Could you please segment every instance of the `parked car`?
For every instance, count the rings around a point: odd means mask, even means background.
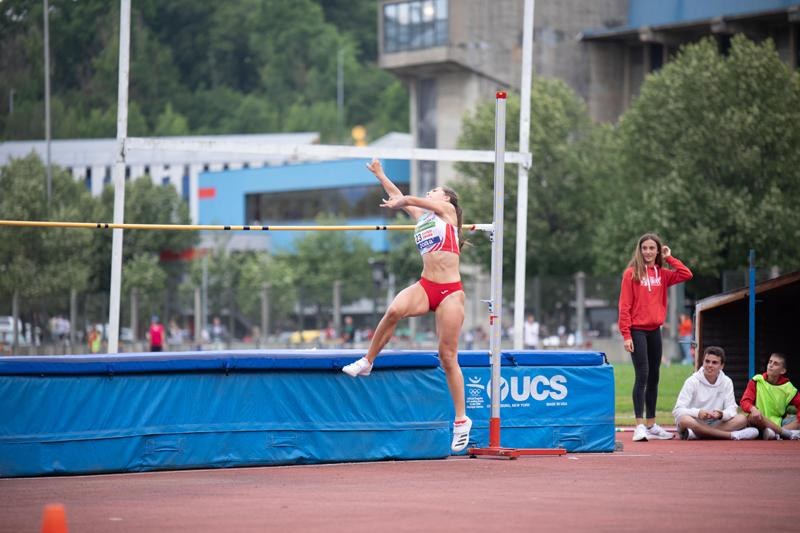
[[[303,330],[301,331],[296,331],[290,335],[289,340],[290,344],[305,344],[319,342],[321,334],[320,330]]]
[[[11,346],[13,343],[13,326],[14,322],[12,316],[0,316],[0,344]],[[29,324],[23,325],[22,321],[18,319],[17,321],[18,333],[18,346],[29,346],[31,343],[31,329]]]

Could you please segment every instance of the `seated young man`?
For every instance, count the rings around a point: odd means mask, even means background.
[[[748,424],[762,431],[762,436],[765,440],[776,439],[785,439],[800,440],[800,422],[796,419],[792,422],[781,426],[789,404],[800,410],[800,395],[797,388],[793,385],[785,375],[787,371],[786,356],[780,353],[772,353],[768,362],[766,372],[756,375],[749,381],[741,400],[742,410],[748,414]]]
[[[758,438],[759,432],[755,428],[747,427],[747,420],[745,416],[737,413],[737,405],[735,400],[732,380],[722,372],[725,362],[725,353],[721,347],[709,346],[704,350],[702,367],[686,379],[672,412],[679,433],[683,439],[719,439],[748,440]]]

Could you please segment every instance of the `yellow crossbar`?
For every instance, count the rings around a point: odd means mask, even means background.
[[[0,220],[0,226],[15,227],[42,227],[65,228],[105,229],[158,230],[181,231],[327,231],[351,231],[390,230],[406,231],[415,229],[415,225],[308,225],[301,226],[273,225],[207,225],[185,224],[162,224],[108,223],[49,221]],[[484,224],[473,224],[471,225],[462,225],[464,230],[473,231],[480,230],[489,231],[492,225]]]

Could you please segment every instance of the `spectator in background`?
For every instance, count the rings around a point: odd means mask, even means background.
[[[687,378],[679,394],[672,413],[679,433],[684,440],[707,439],[749,440],[757,438],[759,433],[755,428],[747,427],[747,420],[745,416],[738,413],[732,380],[723,371],[725,360],[725,351],[719,346],[709,346],[704,351],[702,368]]]
[[[178,345],[183,344],[184,340],[184,331],[180,327],[175,319],[171,319],[169,323],[169,336],[168,340],[169,344],[174,345]]]
[[[153,315],[151,318],[151,322],[148,334],[148,338],[150,345],[150,352],[160,352],[164,350],[165,330],[164,326],[161,324],[157,315]]]
[[[540,342],[540,324],[535,320],[535,316],[532,314],[528,314],[525,322],[523,326],[523,340],[525,348],[532,349],[538,349]]]
[[[674,435],[662,429],[655,421],[655,417],[662,350],[661,329],[666,315],[668,287],[692,279],[692,272],[680,261],[671,255],[670,247],[663,245],[659,237],[650,232],[639,237],[632,257],[623,273],[619,301],[619,329],[624,339],[623,346],[631,355],[635,373],[635,380],[632,394],[636,425],[633,441],[645,441],[651,439],[672,439]],[[673,270],[663,268],[665,261]]]
[[[786,356],[781,353],[772,353],[769,359],[766,372],[756,375],[749,381],[740,403],[743,411],[748,414],[748,424],[762,431],[762,438],[766,440],[778,440],[782,439],[800,440],[800,422],[796,417],[794,421],[783,425],[788,406],[793,405],[800,413],[800,396],[797,389],[785,375],[787,371]]]
[[[464,331],[464,335],[465,349],[467,350],[471,350],[474,348],[475,336],[473,329],[468,329]]]
[[[95,354],[99,353],[101,351],[102,343],[102,337],[95,326],[93,325],[89,327],[89,331],[87,335],[87,342],[90,353]]]
[[[218,350],[224,349],[225,334],[225,330],[223,324],[222,326],[221,319],[216,315],[212,320],[210,335],[210,339],[213,344],[213,349]]]
[[[343,346],[351,349],[354,345],[355,337],[355,329],[353,319],[351,315],[346,315],[344,325],[342,329],[341,341]]]
[[[693,335],[693,324],[691,319],[686,313],[681,313],[679,316],[678,332],[679,342],[683,357],[681,362],[684,364],[693,364],[695,363],[692,352],[691,346]]]

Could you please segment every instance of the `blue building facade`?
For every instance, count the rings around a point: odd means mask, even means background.
[[[381,225],[390,223],[397,213],[378,206],[386,195],[378,182],[365,167],[367,160],[358,159],[283,165],[279,166],[201,173],[199,177],[199,224],[315,225],[319,216],[334,217],[349,225]],[[382,163],[386,173],[401,190],[408,193],[410,181],[410,161],[388,160]],[[268,244],[263,246],[272,251],[292,251],[296,240],[304,237],[307,232],[279,232],[269,232]],[[364,231],[351,233],[365,240],[377,251],[385,251],[389,248],[387,232]]]
[[[784,9],[800,5],[797,0],[630,0],[628,26],[635,27],[674,24],[705,20],[718,17],[729,17]]]

